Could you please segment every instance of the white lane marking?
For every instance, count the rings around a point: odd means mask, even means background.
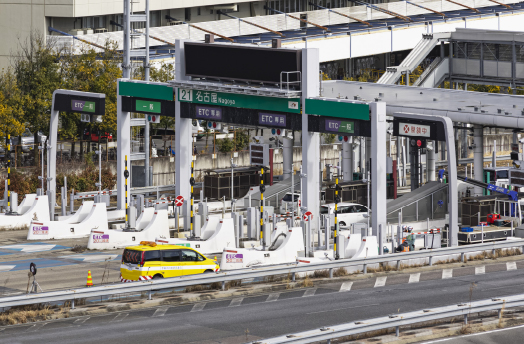
[[[420,273],[412,273],[414,274],[410,274],[410,275],[408,283],[418,283],[420,280]]]
[[[240,306],[244,298],[240,297],[242,298],[238,298],[232,299],[230,305],[229,303],[229,307],[235,307]]]
[[[339,292],[345,292],[350,291],[352,286],[353,282],[343,282],[341,286]]]
[[[377,277],[374,287],[382,287],[386,285],[387,276],[383,276],[381,277]]]
[[[0,265],[0,272],[3,271],[10,271],[12,269],[16,267],[16,265]]]
[[[30,327],[25,331],[27,332],[33,332],[37,331],[46,325],[48,324],[46,323],[39,323],[41,324],[36,324]]]
[[[86,322],[86,321],[90,319],[90,317],[85,317],[87,318],[82,318],[75,320],[73,324],[82,324]]]
[[[443,269],[442,272],[442,279],[448,279],[453,277],[453,269]]]
[[[304,294],[303,297],[307,297],[312,296],[314,295],[317,289],[315,288],[311,288],[313,289],[307,289]]]
[[[508,262],[506,263],[507,269],[507,271],[516,270],[517,270],[517,267],[516,262]]]
[[[111,322],[119,322],[125,319],[129,314],[130,313],[121,313],[117,315]]]
[[[437,340],[425,342],[420,343],[422,344],[429,344],[442,342],[451,341],[455,341],[459,338],[463,338],[488,334],[490,333],[494,333],[504,331],[512,330],[522,328],[524,327],[524,325],[519,325],[521,326],[517,326],[503,329],[497,329],[489,331],[485,331],[473,334],[465,335],[456,337],[448,338]]]
[[[367,305],[357,306],[343,308],[335,309],[326,310],[322,311],[318,311],[307,313],[305,314],[314,314],[326,312],[338,311],[339,310],[344,310],[358,308],[373,306],[377,306],[380,304],[371,304]]]
[[[160,317],[164,316],[167,311],[170,307],[169,306],[167,307],[162,307],[157,309],[152,316],[153,317]]]
[[[475,275],[484,274],[485,274],[485,266],[479,266],[475,267]]]
[[[266,302],[276,301],[279,298],[280,294],[281,293],[274,293],[270,294],[266,300]]]
[[[198,303],[194,305],[191,311],[192,312],[202,311],[204,308],[206,304],[207,303]]]

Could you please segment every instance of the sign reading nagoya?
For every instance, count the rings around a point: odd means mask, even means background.
[[[188,89],[178,88],[178,100],[181,102],[187,102],[199,104],[232,107],[254,109],[258,110],[275,111],[295,113],[300,113],[300,98],[283,98],[259,96],[240,94],[207,91]]]
[[[399,122],[399,135],[406,136],[427,137],[431,137],[431,126],[412,123],[405,123]]]
[[[350,121],[335,120],[327,119],[325,122],[325,130],[330,132],[339,133],[346,133],[353,134],[354,132],[354,122]]]
[[[95,113],[95,102],[82,100],[71,100],[71,107],[72,111],[88,112]]]

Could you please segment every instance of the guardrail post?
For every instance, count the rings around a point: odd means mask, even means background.
[[[467,314],[464,314],[464,324],[467,325],[468,321],[468,319]]]
[[[397,262],[397,270],[400,270],[401,268],[401,262],[399,259]]]
[[[225,291],[225,281],[222,281],[222,285],[221,290],[224,291]]]
[[[498,318],[501,319],[502,315],[502,309],[499,309],[498,312]]]
[[[461,262],[464,263],[465,259],[465,254],[463,253],[461,253]]]
[[[492,255],[495,255],[496,251],[495,249],[492,249]]]
[[[363,267],[363,274],[366,274],[367,272],[367,264],[364,264]]]
[[[150,289],[148,292],[148,300],[152,300],[152,293]]]
[[[333,278],[333,270],[331,267],[329,270],[329,278]]]
[[[295,282],[295,272],[293,272],[292,275],[292,281]]]
[[[396,337],[399,337],[399,326],[396,326]]]
[[[75,309],[75,301],[73,298],[71,304],[71,309]],[[500,317],[500,310],[499,312],[499,319]]]
[[[432,256],[430,256],[429,259],[429,266],[432,266]]]

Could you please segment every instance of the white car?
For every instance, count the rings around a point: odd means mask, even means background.
[[[285,194],[285,195],[280,201],[280,214],[284,214],[286,212],[290,212],[292,208],[296,213],[299,208],[300,208],[301,204],[301,200],[300,193],[295,192],[293,202],[294,200],[294,205],[292,201],[292,196],[291,192],[289,192]]]
[[[359,204],[353,203],[346,203],[342,202],[338,204],[338,214],[337,218],[340,226],[347,226],[353,223],[363,223],[367,221],[366,217],[363,215],[368,215],[368,211],[367,207]],[[320,215],[325,214],[323,215],[331,214],[330,219],[331,223],[334,223],[334,215],[335,203],[323,205],[320,208]]]

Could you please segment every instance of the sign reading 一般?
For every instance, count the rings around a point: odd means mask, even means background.
[[[136,111],[139,112],[152,113],[156,113],[160,114],[161,112],[161,102],[143,100],[136,99]]]
[[[75,99],[71,100],[71,107],[73,111],[86,112],[95,113],[96,107],[95,102],[91,101],[79,100],[73,100]]]
[[[259,96],[241,94],[217,92],[179,88],[178,91],[178,100],[181,102],[188,102],[198,104],[222,106],[272,111],[296,113],[300,113],[300,98],[283,98]]]
[[[330,119],[326,119],[325,122],[325,130],[330,132],[337,133],[344,133],[353,134],[355,131],[354,122],[350,121],[334,120]]]
[[[399,135],[405,136],[426,137],[431,137],[431,126],[429,125],[425,125],[413,123],[407,123],[399,122],[398,131],[399,129]]]
[[[263,113],[259,113],[259,124],[262,125],[270,127],[286,127],[286,115],[284,114],[275,114]]]
[[[222,108],[218,107],[196,106],[196,118],[199,119],[209,120],[214,121],[218,121],[222,120]]]

